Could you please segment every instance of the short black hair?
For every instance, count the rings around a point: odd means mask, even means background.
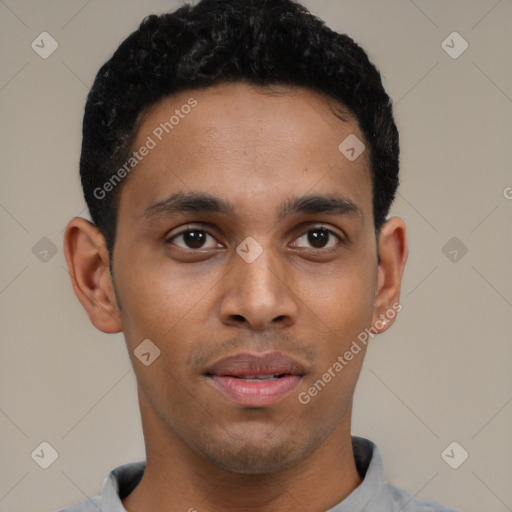
[[[301,86],[322,93],[347,109],[356,119],[369,147],[373,194],[373,219],[377,232],[384,223],[398,186],[399,156],[398,132],[393,118],[392,103],[384,89],[379,71],[370,61],[365,51],[348,36],[334,31],[294,0],[202,0],[195,5],[185,5],[171,13],[147,16],[136,31],[126,39],[99,71],[87,99],[83,122],[83,138],[80,162],[80,175],[85,198],[92,220],[104,236],[111,257],[115,241],[117,213],[122,182],[105,192],[104,186],[130,157],[141,114],[162,99],[182,91],[236,82],[244,82],[258,86]]]

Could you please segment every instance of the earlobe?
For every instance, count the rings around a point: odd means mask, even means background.
[[[80,218],[74,218],[67,224],[64,240],[64,250],[67,264],[75,294],[87,313],[94,326],[101,331],[107,333],[116,333],[122,330],[111,276],[109,270],[109,257],[104,238],[99,229],[87,220]]]
[[[384,332],[392,325],[397,314],[402,308],[400,301],[400,296],[403,274],[408,255],[408,248],[405,224],[399,217],[392,217],[382,226],[378,241],[380,261],[378,267],[377,289],[375,298],[373,319],[372,323],[379,332]]]

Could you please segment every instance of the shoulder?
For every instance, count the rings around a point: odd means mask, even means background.
[[[100,496],[96,496],[91,498],[75,504],[60,510],[57,512],[97,512],[100,510],[100,506],[101,500]]]
[[[364,479],[362,484],[346,499],[346,508],[340,508],[338,512],[354,510],[363,510],[367,512],[455,512],[458,511],[434,501],[418,499],[406,491],[398,488],[387,482],[383,462],[377,446],[369,440],[353,436],[352,439],[354,456],[359,473]],[[365,508],[361,509],[360,504],[366,504]]]
[[[388,494],[390,498],[397,511],[406,512],[458,512],[452,508],[431,500],[416,499],[408,492],[388,484],[386,484]],[[395,508],[391,509],[395,512]]]
[[[128,495],[137,486],[141,479],[145,469],[145,461],[133,463],[125,464],[114,469],[106,476],[103,482],[100,496],[92,497],[58,511],[59,512],[120,512],[125,510],[122,505],[122,498]]]

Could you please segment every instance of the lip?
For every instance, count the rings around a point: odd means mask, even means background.
[[[278,352],[272,352],[263,354],[242,353],[219,360],[205,371],[205,375],[210,383],[228,399],[242,406],[255,407],[264,407],[277,404],[297,387],[305,374],[304,367],[290,357]],[[242,379],[253,377],[259,375],[273,375],[278,377],[256,381],[247,381]]]

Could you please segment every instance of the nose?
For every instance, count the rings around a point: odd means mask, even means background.
[[[285,262],[279,262],[277,257],[273,257],[270,249],[266,249],[255,261],[248,263],[236,254],[233,255],[234,261],[232,270],[228,274],[220,304],[220,315],[222,323],[232,326],[245,327],[258,331],[270,328],[289,327],[295,323],[298,311],[298,299],[292,289],[291,277],[290,272]]]

